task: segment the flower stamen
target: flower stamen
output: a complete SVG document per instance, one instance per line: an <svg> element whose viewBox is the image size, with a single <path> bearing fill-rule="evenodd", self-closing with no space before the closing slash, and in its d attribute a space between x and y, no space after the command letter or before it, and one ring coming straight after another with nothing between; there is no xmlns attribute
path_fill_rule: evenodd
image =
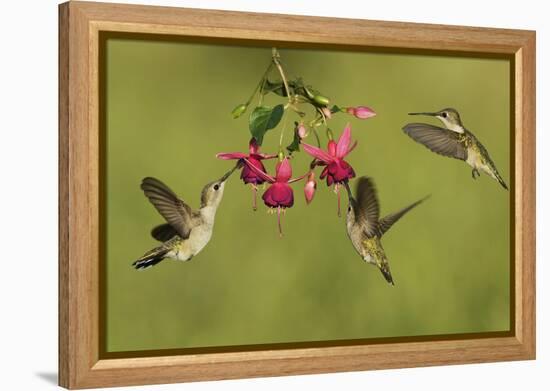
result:
<svg viewBox="0 0 550 391"><path fill-rule="evenodd" d="M281 206L277 207L278 223L279 235L281 239L283 236L281 221ZM283 210L284 212L284 209Z"/></svg>
<svg viewBox="0 0 550 391"><path fill-rule="evenodd" d="M340 188L337 183L335 187L335 188L337 192L337 197L338 217L341 217L341 201Z"/></svg>
<svg viewBox="0 0 550 391"><path fill-rule="evenodd" d="M257 209L257 185L253 184L252 185L253 201L253 205L252 207L255 212Z"/></svg>

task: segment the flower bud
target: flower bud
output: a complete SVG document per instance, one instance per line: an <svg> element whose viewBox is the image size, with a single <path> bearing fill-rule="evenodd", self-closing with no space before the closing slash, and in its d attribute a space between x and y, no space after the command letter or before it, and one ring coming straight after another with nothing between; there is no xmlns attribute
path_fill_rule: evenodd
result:
<svg viewBox="0 0 550 391"><path fill-rule="evenodd" d="M329 98L326 97L322 95L316 95L313 97L313 101L317 104L323 106L327 106L330 102Z"/></svg>
<svg viewBox="0 0 550 391"><path fill-rule="evenodd" d="M355 116L356 118L361 119L367 119L376 116L376 114L373 110L368 107L364 106L359 106L357 107L348 107L346 110L347 113Z"/></svg>
<svg viewBox="0 0 550 391"><path fill-rule="evenodd" d="M330 119L332 118L332 114L331 110L327 107L322 107L321 110L323 114L326 118L326 119Z"/></svg>
<svg viewBox="0 0 550 391"><path fill-rule="evenodd" d="M235 119L240 117L247 109L247 105L243 104L240 104L233 109L231 113L233 118Z"/></svg>
<svg viewBox="0 0 550 391"><path fill-rule="evenodd" d="M304 188L304 193L307 205L311 203L314 197L316 189L317 184L316 186L315 176L314 172L310 172Z"/></svg>
<svg viewBox="0 0 550 391"><path fill-rule="evenodd" d="M297 128L297 132L300 139L304 139L307 135L308 133L306 128L303 123L300 123Z"/></svg>

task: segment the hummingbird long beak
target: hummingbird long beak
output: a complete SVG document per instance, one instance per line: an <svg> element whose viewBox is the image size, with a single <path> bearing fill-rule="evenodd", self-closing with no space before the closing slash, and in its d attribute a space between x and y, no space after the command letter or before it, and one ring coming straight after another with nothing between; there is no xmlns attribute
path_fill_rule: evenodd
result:
<svg viewBox="0 0 550 391"><path fill-rule="evenodd" d="M233 173L236 169L240 167L240 162L238 162L232 169L227 172L221 177L219 181L221 182L225 182Z"/></svg>
<svg viewBox="0 0 550 391"><path fill-rule="evenodd" d="M344 185L346 189L348 195L348 199L351 201L353 199L353 195L348 182L346 182L348 181L344 182Z"/></svg>
<svg viewBox="0 0 550 391"><path fill-rule="evenodd" d="M408 113L408 115L420 115L433 116L437 116L438 114L437 112L433 113L434 112L416 112L412 113Z"/></svg>

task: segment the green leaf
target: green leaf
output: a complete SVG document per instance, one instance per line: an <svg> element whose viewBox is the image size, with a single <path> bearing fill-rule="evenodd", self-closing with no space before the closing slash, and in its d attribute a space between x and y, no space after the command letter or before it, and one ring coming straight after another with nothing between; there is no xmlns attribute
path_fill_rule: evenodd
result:
<svg viewBox="0 0 550 391"><path fill-rule="evenodd" d="M280 96L286 96L285 90L282 82L272 82L268 79L266 79L262 87L261 93L265 95L271 92L272 92Z"/></svg>
<svg viewBox="0 0 550 391"><path fill-rule="evenodd" d="M289 145L286 148L290 154L291 154L296 151L300 152L300 147L299 149L300 144L300 138L298 134L297 130L295 130L294 135L293 142Z"/></svg>
<svg viewBox="0 0 550 391"><path fill-rule="evenodd" d="M286 90L282 81L277 81L273 82L268 79L266 79L263 85L262 92L264 95L271 92L282 97L287 97ZM290 91L292 95L300 94L306 96L306 91L303 82L301 78L298 78L294 80L288 80L288 86Z"/></svg>
<svg viewBox="0 0 550 391"><path fill-rule="evenodd" d="M267 79L266 79L263 86L262 91L263 95L267 94L271 92L282 97L287 97L286 88L285 90L284 84L282 81L278 82L272 82ZM295 93L294 89L290 83L289 84L289 88L291 93L293 94Z"/></svg>
<svg viewBox="0 0 550 391"><path fill-rule="evenodd" d="M284 106L280 104L272 108L268 106L259 106L254 109L249 118L249 128L252 135L257 141L258 145L262 144L264 135L267 131L276 127L282 118L284 111Z"/></svg>

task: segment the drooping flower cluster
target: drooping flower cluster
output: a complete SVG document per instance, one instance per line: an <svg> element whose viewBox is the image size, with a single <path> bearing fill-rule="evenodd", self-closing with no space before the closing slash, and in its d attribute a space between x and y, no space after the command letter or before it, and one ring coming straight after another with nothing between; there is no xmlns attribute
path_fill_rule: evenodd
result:
<svg viewBox="0 0 550 391"><path fill-rule="evenodd" d="M292 179L292 169L289 156L280 156L275 168L275 177L268 174L262 160L274 158L278 155L259 153L259 148L254 138L250 141L248 154L239 152L225 153L218 153L217 157L224 160L233 159L238 159L240 164L242 181L246 184L251 184L254 194L254 210L256 210L256 198L257 186L266 182L270 184L262 196L265 205L277 213L279 231L282 236L281 213L294 205L294 194L291 184L307 177L304 188L304 194L307 205L312 202L317 188L314 170L316 166L324 166L319 179L325 179L328 187L333 186L338 196L338 212L340 216L340 186L356 176L353 168L344 158L356 148L357 142L351 144L351 127L348 123L337 142L333 140L328 141L327 151L306 143L300 143L306 152L314 158L310 166L310 170L298 177Z"/></svg>
<svg viewBox="0 0 550 391"><path fill-rule="evenodd" d="M367 106L346 107L330 106L330 100L299 78L287 80L277 49L273 49L272 61L247 103L236 106L232 113L233 118L237 118L246 112L254 97L259 94L259 104L249 116L249 128L252 135L248 153L234 152L216 154L218 158L226 160L238 160L237 167L241 169L241 180L246 184L250 184L253 192L253 210L257 209L256 201L258 185L269 184L262 196L265 205L278 216L279 233L282 237L281 213L294 206L294 195L291 184L306 178L304 189L305 200L308 205L312 203L317 187L314 171L316 167L323 167L319 179L326 179L327 187L333 187L338 197L338 213L340 217L340 188L355 176L355 171L345 158L353 151L357 144L352 142L350 124L346 126L337 141L333 140L332 132L328 126L328 122L336 113L346 113L358 119L373 118L377 114ZM260 146L266 133L277 126L284 115L291 111L296 113L301 119L295 123L293 143L283 148L284 125L279 136L279 150L277 154L269 154L259 153ZM292 178L291 158L293 154L300 151L300 147L313 158L309 168L303 175ZM287 99L287 103L271 107L262 105L263 96L271 93ZM268 173L262 161L278 157L274 176ZM323 150L320 146L318 127L325 127L328 140L327 149ZM305 120L306 113L299 107L305 104L314 108L315 117L309 121ZM269 79L270 72L274 69L278 70L280 81L273 81ZM317 147L304 141L314 135Z"/></svg>

